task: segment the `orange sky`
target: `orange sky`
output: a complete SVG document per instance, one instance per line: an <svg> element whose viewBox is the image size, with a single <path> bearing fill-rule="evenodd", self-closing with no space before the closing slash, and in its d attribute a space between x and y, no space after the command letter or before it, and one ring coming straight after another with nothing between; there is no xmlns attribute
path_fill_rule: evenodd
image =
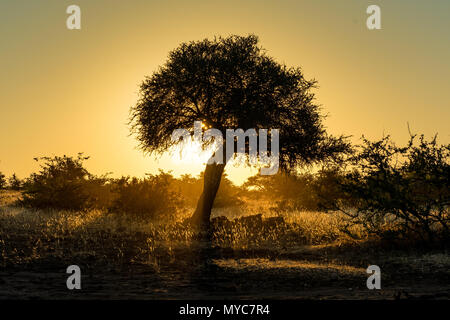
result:
<svg viewBox="0 0 450 320"><path fill-rule="evenodd" d="M140 82L166 60L167 53L182 42L220 35L255 33L270 55L290 66L301 66L306 76L318 79L320 88L316 90L317 100L329 116L325 122L331 133L353 135L355 141L363 134L373 139L389 133L401 144L408 138L407 121L413 131L429 135L439 133L441 143L450 143L448 124L450 112L450 41L448 35L450 28L450 2L445 0L429 2L412 0L386 1L187 1L1 1L0 8L0 170L8 175L16 172L22 179L38 168L32 157L52 155L76 155L79 151L91 156L86 166L93 173L113 172L115 177L124 174L143 176L145 172L157 172L158 168L172 170L176 175L186 173L196 174L203 170L203 164L174 162L168 155L157 161L145 156L136 148L137 143L126 124L130 107L135 103ZM382 12L382 30L369 31L366 27L366 9L369 4L379 4ZM80 5L82 14L82 30L66 29L66 7L71 4ZM250 173L249 169L229 167L227 171L234 182L241 183Z"/></svg>

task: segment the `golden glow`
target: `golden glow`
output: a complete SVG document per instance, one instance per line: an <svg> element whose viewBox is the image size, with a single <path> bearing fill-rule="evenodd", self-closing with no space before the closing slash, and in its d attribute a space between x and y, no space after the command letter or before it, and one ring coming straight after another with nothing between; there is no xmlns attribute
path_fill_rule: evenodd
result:
<svg viewBox="0 0 450 320"><path fill-rule="evenodd" d="M182 143L175 147L168 152L172 155L172 161L177 164L181 164L185 163L194 164L198 163L205 164L211 156L212 152L212 148L208 148L203 151L201 144L197 142L191 141L185 142L187 143ZM202 123L202 127L204 126Z"/></svg>
<svg viewBox="0 0 450 320"><path fill-rule="evenodd" d="M4 1L0 3L0 11L5 13L0 20L0 87L1 93L0 116L0 170L9 176L15 171L22 179L38 168L32 157L51 155L76 155L79 151L91 156L87 168L96 174L112 171L114 176L127 175L143 176L145 172L154 173L160 168L178 175L188 173L195 175L204 170L204 157L200 157L202 163L197 163L198 148L194 147L185 152L193 159L181 163L167 154L158 159L146 157L138 150L135 138L129 136L127 121L130 107L135 103L140 82L166 61L168 52L183 42L221 35L256 33L270 56L290 66L301 66L307 78L318 79L317 101L329 116L325 123L331 133L353 135L355 142L363 133L369 138L377 138L389 133L401 144L408 138L407 121L413 131L431 136L438 131L441 143L449 142L450 94L449 86L450 72L450 43L448 39L450 2L436 0L432 4L417 0L405 2L389 1L382 4L382 30L370 31L365 27L366 9L371 2L347 0L339 1L199 1L76 1L82 12L82 30L66 30L66 8L72 1ZM227 172L232 180L239 183L256 171L228 165Z"/></svg>

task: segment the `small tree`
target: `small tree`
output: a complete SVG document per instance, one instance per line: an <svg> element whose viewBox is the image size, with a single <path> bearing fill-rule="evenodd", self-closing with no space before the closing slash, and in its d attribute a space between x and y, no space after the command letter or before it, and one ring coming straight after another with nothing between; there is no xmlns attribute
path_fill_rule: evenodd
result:
<svg viewBox="0 0 450 320"><path fill-rule="evenodd" d="M56 156L52 158L49 157L35 158L36 162L40 160L44 162L41 166L41 170L37 173L33 173L24 184L23 198L22 203L27 206L38 208L52 208L74 210L80 210L86 208L89 199L89 195L85 187L87 181L90 176L89 172L83 167L83 162L89 158L84 156L80 153L77 158L68 157L64 155L63 157Z"/></svg>
<svg viewBox="0 0 450 320"><path fill-rule="evenodd" d="M173 130L183 128L188 129L193 127L194 121L201 121L206 127L218 129L225 138L225 129L279 129L280 143L280 168L285 171L294 170L300 165L305 165L335 157L348 148L342 137L336 138L328 136L322 124L323 117L314 101L314 95L311 91L317 83L313 80L306 80L299 68L291 68L279 63L265 54L258 44L258 37L251 35L246 37L236 36L184 43L170 53L167 62L143 82L140 88L140 100L131 110L131 121L132 129L141 143L142 149L150 153L161 154L177 143L171 140ZM209 224L210 215L227 159L221 164L215 163L206 165L203 190L192 218L193 223L204 225Z"/></svg>
<svg viewBox="0 0 450 320"><path fill-rule="evenodd" d="M1 171L0 174L0 190L5 188L6 186L6 181L5 176Z"/></svg>
<svg viewBox="0 0 450 320"><path fill-rule="evenodd" d="M8 180L9 188L12 190L20 190L22 186L22 181L17 177L15 173L13 173L13 174Z"/></svg>
<svg viewBox="0 0 450 320"><path fill-rule="evenodd" d="M430 141L426 141L422 135L417 144L413 135L406 147L398 147L387 137L375 142L363 139L363 144L355 155L350 158L353 170L347 173L344 178L340 181L340 185L347 197L338 207L345 212L356 222L365 225L369 231L378 234L383 231L383 225L396 226L402 234L413 233L425 240L433 240L438 235L449 236L450 218L449 212L450 198L450 145L438 145L435 137ZM347 204L344 210L342 204Z"/></svg>
<svg viewBox="0 0 450 320"><path fill-rule="evenodd" d="M169 188L175 178L169 173L161 171L157 175L147 174L144 179L124 177L112 181L112 190L116 197L112 204L110 211L117 212L129 215L139 219L145 219L149 218L153 219L162 217L163 215L173 217L177 214L182 202L179 194L175 191Z"/></svg>
<svg viewBox="0 0 450 320"><path fill-rule="evenodd" d="M243 186L256 197L262 197L267 200L269 200L277 206L272 208L279 210L317 210L317 205L314 196L312 185L314 179L314 175L309 173L293 173L288 175L283 173L277 173L279 174L267 176L257 175L248 178Z"/></svg>

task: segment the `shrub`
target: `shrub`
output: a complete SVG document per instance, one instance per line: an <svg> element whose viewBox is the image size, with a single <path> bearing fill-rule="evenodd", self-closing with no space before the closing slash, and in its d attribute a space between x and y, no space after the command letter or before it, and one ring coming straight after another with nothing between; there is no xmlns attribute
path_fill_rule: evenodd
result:
<svg viewBox="0 0 450 320"><path fill-rule="evenodd" d="M111 212L115 212L141 218L160 218L165 215L169 216L176 213L182 203L179 194L169 188L174 179L170 174L161 172L157 175L148 175L143 179L124 177L117 179L107 178L106 175L98 177L91 174L84 168L83 164L88 158L79 153L76 158L66 156L60 157L43 157L35 160L43 162L41 169L38 173L33 173L23 184L23 195L20 203L26 206L34 208L49 208L69 210L105 209Z"/></svg>
<svg viewBox="0 0 450 320"><path fill-rule="evenodd" d="M240 197L241 192L242 192L241 188L236 186L228 179L226 174L223 174L216 197L213 204L213 208L219 208L237 206L243 204L243 202ZM202 182L203 184L203 179Z"/></svg>
<svg viewBox="0 0 450 320"><path fill-rule="evenodd" d="M318 210L320 205L318 195L315 189L316 180L318 176L308 173L294 173L288 174L280 173L275 175L269 176L256 175L249 178L244 185L251 196L258 198L262 198L275 202L275 209L280 211L299 210L307 210L314 211Z"/></svg>
<svg viewBox="0 0 450 320"><path fill-rule="evenodd" d="M35 158L35 160L44 162L41 166L41 170L37 173L33 173L26 181L23 186L23 196L21 203L26 206L36 208L51 208L69 210L82 210L90 207L93 203L91 195L88 191L90 186L100 182L93 177L83 166L83 162L89 158L84 156L80 153L76 158L66 156L60 157L56 156L52 158L48 157Z"/></svg>
<svg viewBox="0 0 450 320"><path fill-rule="evenodd" d="M338 205L353 221L362 224L373 233L379 234L384 231L384 226L389 225L391 229L395 229L398 235L414 234L424 240L432 240L440 236L447 238L449 234L450 174L450 145L438 145L435 137L430 141L425 141L423 134L416 143L416 136L412 136L407 146L403 147L398 147L387 137L374 142L363 139L363 144L356 153L348 160L352 167L340 184L343 192L353 199L352 205L354 210L349 209L348 202L346 208Z"/></svg>
<svg viewBox="0 0 450 320"><path fill-rule="evenodd" d="M352 195L344 193L340 187L345 174L343 170L338 166L330 166L328 167L324 167L315 174L311 184L311 191L317 208L316 210L326 211L335 209L334 204L338 201L348 207L353 207L354 205Z"/></svg>
<svg viewBox="0 0 450 320"><path fill-rule="evenodd" d="M170 185L173 179L172 174L161 172L157 175L148 175L143 179L124 177L117 179L112 182L112 191L116 196L112 205L110 211L131 215L137 218L155 218L170 217L176 214L182 204L179 194L170 189Z"/></svg>
<svg viewBox="0 0 450 320"><path fill-rule="evenodd" d="M202 173L199 178L192 177L191 175L183 175L178 179L172 179L169 187L180 195L185 205L191 207L196 207L198 201L203 189L203 177ZM223 174L220 184L213 206L215 208L220 208L224 207L237 206L243 203L240 197L241 188L236 186L228 179L226 174Z"/></svg>
<svg viewBox="0 0 450 320"><path fill-rule="evenodd" d="M6 181L5 176L1 171L0 174L0 190L5 188L6 186Z"/></svg>
<svg viewBox="0 0 450 320"><path fill-rule="evenodd" d="M22 181L17 177L15 173L8 179L9 188L12 190L16 190L16 191L21 189L22 185Z"/></svg>

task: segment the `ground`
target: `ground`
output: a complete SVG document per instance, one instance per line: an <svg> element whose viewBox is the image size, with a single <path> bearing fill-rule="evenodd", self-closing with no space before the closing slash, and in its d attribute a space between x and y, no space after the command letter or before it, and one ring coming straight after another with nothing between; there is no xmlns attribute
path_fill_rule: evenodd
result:
<svg viewBox="0 0 450 320"><path fill-rule="evenodd" d="M35 262L25 266L4 268L0 272L0 299L74 299L218 299L230 298L245 299L271 298L276 299L420 299L450 299L450 278L448 272L449 265L438 262L442 258L439 253L415 258L410 257L398 257L394 259L388 259L381 264L382 276L382 290L368 290L366 286L367 275L364 267L321 262L316 260L313 247L302 253L291 254L289 258L270 259L266 258L233 258L212 260L209 265L187 265L184 260L173 265L162 266L157 270L147 265L135 264L120 268L114 265L98 265L91 267L88 262L79 263L82 270L82 290L69 291L66 287L66 263L57 259ZM414 262L413 268L408 262Z"/></svg>
<svg viewBox="0 0 450 320"><path fill-rule="evenodd" d="M368 241L344 241L335 229L337 221L332 216L316 213L295 213L293 217L275 218L256 216L242 220L214 219L211 241L206 241L182 224L160 224L135 222L99 211L80 213L53 211L32 211L12 204L4 198L0 210L0 299L222 299L226 298L249 299L271 298L278 299L450 299L450 256L446 248L432 247L407 247ZM73 264L79 265L82 273L82 290L68 290L66 286L66 268ZM370 265L378 265L381 269L381 290L369 290L366 286L367 275L366 268Z"/></svg>

